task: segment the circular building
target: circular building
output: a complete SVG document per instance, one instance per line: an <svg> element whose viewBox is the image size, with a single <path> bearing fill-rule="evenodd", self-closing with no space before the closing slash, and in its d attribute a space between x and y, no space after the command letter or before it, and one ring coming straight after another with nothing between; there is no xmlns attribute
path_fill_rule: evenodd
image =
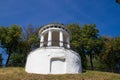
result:
<svg viewBox="0 0 120 80"><path fill-rule="evenodd" d="M70 35L69 35L70 33L68 29L63 26L65 25L59 24L49 24L47 25L42 27L39 32L40 40L40 48L37 49L29 53L28 57L27 58L26 66L25 67L25 71L29 73L46 74L70 74L81 73L82 71L81 63L81 59L79 55L79 54L74 51L70 49Z"/></svg>

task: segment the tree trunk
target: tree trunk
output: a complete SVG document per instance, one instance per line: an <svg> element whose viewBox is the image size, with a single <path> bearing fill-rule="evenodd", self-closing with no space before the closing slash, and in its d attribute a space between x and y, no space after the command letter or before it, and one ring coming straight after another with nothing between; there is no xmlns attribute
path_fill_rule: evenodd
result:
<svg viewBox="0 0 120 80"><path fill-rule="evenodd" d="M10 58L10 54L9 54L6 62L6 66L8 66L8 63Z"/></svg>
<svg viewBox="0 0 120 80"><path fill-rule="evenodd" d="M90 58L91 70L94 70L93 61L92 62L93 57L91 53L90 54Z"/></svg>
<svg viewBox="0 0 120 80"><path fill-rule="evenodd" d="M10 58L12 50L11 52L11 50L7 50L8 56L6 63L5 67L6 65L7 67L10 59Z"/></svg>

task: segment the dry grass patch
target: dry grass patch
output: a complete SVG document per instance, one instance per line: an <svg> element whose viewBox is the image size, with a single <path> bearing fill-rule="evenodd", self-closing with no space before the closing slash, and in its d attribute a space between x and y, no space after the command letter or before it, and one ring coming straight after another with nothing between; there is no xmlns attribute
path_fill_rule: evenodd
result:
<svg viewBox="0 0 120 80"><path fill-rule="evenodd" d="M120 74L110 73L106 72L94 71L88 71L84 73L80 74L71 74L57 75L45 75L33 74L29 74L24 71L24 68L20 68L16 67L18 68L12 67L8 67L10 68L0 68L0 80L120 80Z"/></svg>

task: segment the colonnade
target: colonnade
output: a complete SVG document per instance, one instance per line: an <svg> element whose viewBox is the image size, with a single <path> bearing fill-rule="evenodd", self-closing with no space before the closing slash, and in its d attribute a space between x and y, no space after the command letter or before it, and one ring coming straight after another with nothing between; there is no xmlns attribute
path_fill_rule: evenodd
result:
<svg viewBox="0 0 120 80"><path fill-rule="evenodd" d="M63 31L62 30L58 30L59 32L59 42L58 40L59 44L60 47L65 47L70 48L70 43L69 40L70 42L69 36L66 36L66 41L64 41L63 37L64 39L63 35ZM52 34L53 34L51 29L49 30L48 31L48 38L47 45L48 47L52 46L52 42L53 42L52 38ZM44 36L46 35L42 34L41 34L40 38L41 36L40 41L40 47L44 47ZM63 42L66 42L66 46L64 46L65 43Z"/></svg>

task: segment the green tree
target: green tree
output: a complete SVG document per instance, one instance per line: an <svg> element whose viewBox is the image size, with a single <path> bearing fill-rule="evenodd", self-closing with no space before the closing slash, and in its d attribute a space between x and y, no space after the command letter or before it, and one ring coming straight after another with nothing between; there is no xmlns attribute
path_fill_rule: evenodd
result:
<svg viewBox="0 0 120 80"><path fill-rule="evenodd" d="M98 29L97 29L95 24L91 24L89 25L83 25L83 27L81 29L81 42L83 46L84 52L84 54L87 54L90 58L91 69L93 70L94 69L93 62L94 61L92 61L94 56L99 53L100 53L101 49L101 42L100 38L101 40L99 33L98 35L99 31Z"/></svg>
<svg viewBox="0 0 120 80"><path fill-rule="evenodd" d="M100 58L101 63L105 65L106 69L108 69L108 70L113 72L113 70L114 72L118 64L120 66L118 63L120 63L120 37L113 38L109 37L104 37L104 46L103 51L100 56L101 60Z"/></svg>
<svg viewBox="0 0 120 80"><path fill-rule="evenodd" d="M25 52L28 53L32 50L39 47L39 40L38 33L39 29L35 27L31 24L29 25L28 26L28 27L23 29L23 32L21 37L22 45L24 45L27 51Z"/></svg>
<svg viewBox="0 0 120 80"><path fill-rule="evenodd" d="M27 28L23 28L22 30L22 27L15 25L10 26L12 27L8 27L2 26L0 28L0 40L1 46L2 48L6 48L6 51L8 55L8 59L7 60L6 65L17 66L22 65L20 66L24 66L26 61L27 53L29 53L29 52L37 47L38 47L39 43L39 40L37 34L38 36L37 32L38 34L38 29L34 27L31 25L30 24Z"/></svg>
<svg viewBox="0 0 120 80"><path fill-rule="evenodd" d="M6 53L8 54L8 58L6 64L7 65L9 61L11 55L16 49L17 51L17 47L15 47L19 45L19 41L22 31L21 27L16 25L12 25L11 27L7 27L3 26L0 27L0 40L1 46L2 48L6 48Z"/></svg>
<svg viewBox="0 0 120 80"><path fill-rule="evenodd" d="M10 66L25 66L25 62L26 62L26 53L13 52L10 57L9 64ZM24 48L23 48L24 49ZM24 50L23 51L24 51Z"/></svg>
<svg viewBox="0 0 120 80"><path fill-rule="evenodd" d="M24 66L26 61L26 56L27 58L28 53L36 48L40 47L39 46L39 40L38 36L37 32L38 34L38 30L35 26L34 28L31 24L29 25L25 28L22 29L22 34L20 39L19 44L17 47L16 51L11 55L10 60L10 64L13 66Z"/></svg>
<svg viewBox="0 0 120 80"><path fill-rule="evenodd" d="M79 24L68 24L67 27L70 31L71 33L71 37L70 41L71 49L72 49L79 53L81 57L81 60L83 69L86 69L86 57L84 53L84 49L81 39L81 26L80 28Z"/></svg>

